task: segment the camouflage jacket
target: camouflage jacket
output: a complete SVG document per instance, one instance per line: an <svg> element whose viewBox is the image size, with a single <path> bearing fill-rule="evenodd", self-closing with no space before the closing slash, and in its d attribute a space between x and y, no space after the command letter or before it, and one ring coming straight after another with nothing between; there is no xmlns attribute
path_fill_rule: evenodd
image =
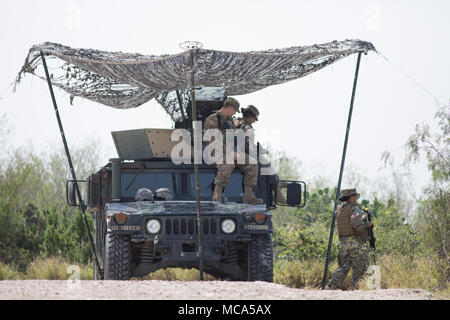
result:
<svg viewBox="0 0 450 320"><path fill-rule="evenodd" d="M244 118L239 118L234 120L234 124L237 129L243 129L244 131L244 132L250 129L253 129L253 126L250 124L246 122Z"/></svg>
<svg viewBox="0 0 450 320"><path fill-rule="evenodd" d="M233 121L236 128L237 129L242 129L245 133L249 130L254 130L253 126L250 123L246 122L244 118L238 118ZM256 155L256 145L252 144L250 144L250 140L249 136L245 136L245 151L248 155L252 150Z"/></svg>
<svg viewBox="0 0 450 320"><path fill-rule="evenodd" d="M226 130L229 129L235 129L235 125L231 119L228 119L223 116L218 112L217 112L208 116L204 121L203 127L204 131L211 129L216 129L220 130L222 134L223 144L223 161L225 161L226 157ZM207 144L211 144L214 140L212 140L212 141Z"/></svg>
<svg viewBox="0 0 450 320"><path fill-rule="evenodd" d="M235 125L231 119L228 119L223 116L218 112L217 112L208 116L204 121L204 130L213 129L219 129L225 137L225 130L228 129L235 129Z"/></svg>

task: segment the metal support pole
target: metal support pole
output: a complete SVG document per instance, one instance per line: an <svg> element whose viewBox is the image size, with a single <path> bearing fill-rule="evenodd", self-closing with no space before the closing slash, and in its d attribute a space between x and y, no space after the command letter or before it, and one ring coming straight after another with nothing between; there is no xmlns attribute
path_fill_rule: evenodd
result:
<svg viewBox="0 0 450 320"><path fill-rule="evenodd" d="M100 275L102 274L99 263L89 225L86 217L85 210L85 205L81 196L76 176L70 154L69 150L65 136L56 101L51 82L45 58L43 53L41 50L41 57L46 76L49 89L52 100L55 113L59 127L64 146L72 177L75 183L75 189L78 200L80 204L80 209L88 238L94 258L95 267Z"/></svg>
<svg viewBox="0 0 450 320"><path fill-rule="evenodd" d="M196 196L197 216L198 238L198 246L199 262L200 280L204 280L203 273L203 254L201 237L202 231L202 227L200 207L200 202L199 179L199 170L198 165L194 159L195 182L196 190ZM194 134L195 136L195 129L199 130L200 128L195 128L195 123L197 119L196 112L195 89L194 63L194 52L192 48L190 51L191 77L191 97L192 115L192 119Z"/></svg>
<svg viewBox="0 0 450 320"><path fill-rule="evenodd" d="M332 244L334 231L335 227L336 213L338 205L338 200L340 192L345 160L350 127L354 100L359 70L361 55L362 52L358 52L357 63L356 68L353 85L350 107L348 117L346 132L343 150L340 169L338 184L336 192L335 204L334 205L332 221L331 227L328 247L325 267L322 284L322 289L325 289L327 281L328 265L329 265L330 255Z"/></svg>

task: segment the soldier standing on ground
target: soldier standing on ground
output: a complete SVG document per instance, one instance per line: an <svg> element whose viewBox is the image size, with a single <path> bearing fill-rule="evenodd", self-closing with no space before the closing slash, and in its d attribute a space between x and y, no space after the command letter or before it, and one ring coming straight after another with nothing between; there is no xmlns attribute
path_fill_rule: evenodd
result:
<svg viewBox="0 0 450 320"><path fill-rule="evenodd" d="M353 269L352 282L352 289L357 289L357 282L362 278L368 267L369 263L369 253L368 242L369 238L368 234L373 225L359 207L356 203L359 196L355 188L351 189L346 189L342 190L339 200L343 202L337 212L337 224L340 246L338 254L338 259L339 267L332 273L328 287L331 290L342 289L342 285L347 275L351 268Z"/></svg>
<svg viewBox="0 0 450 320"><path fill-rule="evenodd" d="M241 129L245 132L249 130L254 130L252 124L257 121L258 121L259 111L254 105L250 105L246 108L241 108L243 116L244 117L236 119L234 123L235 123L236 129ZM284 195L281 191L281 187L279 181L280 180L278 175L275 171L274 175L276 183L276 194L277 200L276 198L277 203L285 204L287 203L286 199ZM249 153L249 149L256 146L250 144L248 135L245 138L246 148L246 152Z"/></svg>
<svg viewBox="0 0 450 320"><path fill-rule="evenodd" d="M212 200L221 202L224 200L222 193L224 188L228 185L229 179L234 168L236 167L245 174L243 180L244 186L244 191L242 199L242 202L255 204L258 203L263 203L263 200L258 198L253 194L253 190L256 188L258 175L258 164L236 164L237 156L235 152L233 153L234 164L220 163L215 163L218 170L214 182L215 185ZM229 129L235 130L235 126L231 119L234 114L239 111L239 102L235 99L230 97L225 100L222 108L217 112L212 114L205 119L204 124L204 130L212 129L216 129L220 130L223 136L224 148L224 154L226 151L225 142L226 144L226 130ZM225 153L223 157L224 163L226 158Z"/></svg>

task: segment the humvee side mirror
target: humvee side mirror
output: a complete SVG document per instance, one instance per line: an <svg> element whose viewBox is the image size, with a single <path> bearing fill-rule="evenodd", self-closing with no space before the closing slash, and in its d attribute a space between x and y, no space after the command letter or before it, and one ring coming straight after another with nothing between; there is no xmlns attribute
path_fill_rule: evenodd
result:
<svg viewBox="0 0 450 320"><path fill-rule="evenodd" d="M68 180L66 183L66 202L68 206L74 206L78 207L81 205L78 201L76 193L76 183L77 181L80 185L80 182L88 183L87 182L86 180L76 180L78 181L72 180Z"/></svg>
<svg viewBox="0 0 450 320"><path fill-rule="evenodd" d="M304 207L306 204L306 183L302 181L279 180L279 185L285 185L286 190L286 194L285 201L281 202L277 198L276 204L281 206L285 206ZM281 187L280 190L281 193Z"/></svg>

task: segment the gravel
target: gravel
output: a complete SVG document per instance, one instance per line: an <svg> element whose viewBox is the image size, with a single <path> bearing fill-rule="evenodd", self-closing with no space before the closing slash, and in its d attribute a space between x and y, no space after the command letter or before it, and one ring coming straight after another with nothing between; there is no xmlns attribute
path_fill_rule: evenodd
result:
<svg viewBox="0 0 450 320"><path fill-rule="evenodd" d="M14 300L18 299L29 300L106 300L110 299L157 300L297 300L424 300L433 299L433 295L427 291L416 289L386 289L343 291L339 290L295 289L278 284L262 282L194 281L165 281L159 280L133 281L96 281L84 280L80 281L48 280L5 280L0 282L0 300Z"/></svg>

